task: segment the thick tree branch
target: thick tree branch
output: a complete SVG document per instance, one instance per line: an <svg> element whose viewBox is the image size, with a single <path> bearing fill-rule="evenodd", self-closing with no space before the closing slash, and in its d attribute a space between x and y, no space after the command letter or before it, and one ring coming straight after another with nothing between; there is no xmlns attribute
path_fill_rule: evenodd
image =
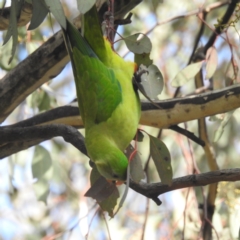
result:
<svg viewBox="0 0 240 240"><path fill-rule="evenodd" d="M226 112L240 107L240 83L232 86L219 90L209 92L197 95L190 96L155 102L159 107L159 108L148 102L143 101L141 104L142 106L142 115L140 120L140 124L160 128L169 128L170 126L196 119ZM12 127L21 127L38 125L42 124L57 123L67 124L78 128L83 127L77 104L74 104L56 108L40 114L34 117L12 125Z"/></svg>
<svg viewBox="0 0 240 240"><path fill-rule="evenodd" d="M150 126L161 128L170 128L174 125L196 119L226 112L240 107L240 85L238 84L224 89L198 95L172 99L170 100L160 101L157 103L160 109L148 102L142 102L142 113L140 121L140 124ZM32 127L41 125L60 124L70 125L76 128L82 128L83 126L82 120L79 114L78 106L66 105L68 106L59 107L40 114L28 119L6 127L1 127L0 130L7 128L16 128L20 129L28 127ZM24 142L23 140L19 143L7 143L8 141L2 137L2 143L6 143L6 145L0 147L0 159L39 143L38 139L35 138L34 134L29 142ZM45 137L42 141L49 139Z"/></svg>
<svg viewBox="0 0 240 240"><path fill-rule="evenodd" d="M147 197L152 199L154 201L160 206L161 202L158 198L161 194L171 191L184 188L202 186L206 186L206 185L215 183L223 181L227 181L231 182L238 181L240 180L240 168L236 168L234 169L227 169L216 171L208 172L196 175L190 175L173 179L172 184L171 186L165 185L161 183L154 183L150 184L142 183L138 184L134 182L131 181L130 186L132 189L141 194Z"/></svg>
<svg viewBox="0 0 240 240"><path fill-rule="evenodd" d="M81 134L76 128L69 126L61 124L48 124L50 125L41 126L27 127L21 128L23 127L10 128L8 127L0 128L0 137L1 135L0 144L0 158L6 157L6 149L10 149L15 153L19 151L19 149L22 150L26 149L43 141L59 136L63 137L65 141L70 143L79 150L87 156L87 153L84 142L84 138Z"/></svg>

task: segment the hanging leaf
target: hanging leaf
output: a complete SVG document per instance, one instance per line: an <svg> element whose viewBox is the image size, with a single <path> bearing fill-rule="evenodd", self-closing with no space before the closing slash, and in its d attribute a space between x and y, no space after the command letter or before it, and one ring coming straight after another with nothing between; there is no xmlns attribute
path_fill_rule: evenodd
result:
<svg viewBox="0 0 240 240"><path fill-rule="evenodd" d="M33 185L34 190L38 200L46 203L49 192L49 185L48 181L52 178L53 170L52 165L52 161L51 157L49 153L44 147L40 146L36 146L35 149L32 164L32 171L33 177L38 179L39 180L35 183Z"/></svg>
<svg viewBox="0 0 240 240"><path fill-rule="evenodd" d="M12 44L13 40L11 37L10 40L2 47L0 47L0 68L6 71L9 71L15 67L18 63L18 61L16 57L13 58L10 64L9 61L9 57L11 57L12 51Z"/></svg>
<svg viewBox="0 0 240 240"><path fill-rule="evenodd" d="M101 176L97 169L95 165L94 165L90 175L91 187L85 194L86 197L90 197L96 200L103 211L107 211L110 217L113 217L113 211L115 207L117 204L117 200L119 197L119 193L117 188L115 184L111 182L108 182L105 178Z"/></svg>
<svg viewBox="0 0 240 240"><path fill-rule="evenodd" d="M4 9L6 4L7 0L3 0L3 2L1 8Z"/></svg>
<svg viewBox="0 0 240 240"><path fill-rule="evenodd" d="M164 84L163 77L160 71L156 65L150 65L150 66L146 68L145 66L141 65L139 71L144 70L147 72L141 75L141 84L143 87L146 94L150 99L155 100L153 99L158 99L158 95L162 92Z"/></svg>
<svg viewBox="0 0 240 240"><path fill-rule="evenodd" d="M136 136L132 139L136 140L135 139L137 140L135 141L142 142L144 138L144 134L140 131L142 130L138 130L136 134L138 136Z"/></svg>
<svg viewBox="0 0 240 240"><path fill-rule="evenodd" d="M51 99L49 95L44 91L44 96L43 94L42 100L39 105L38 107L40 111L47 110L51 109L50 108L50 105Z"/></svg>
<svg viewBox="0 0 240 240"><path fill-rule="evenodd" d="M217 69L218 59L217 51L215 47L210 47L207 52L206 55L206 79L210 79L212 77L216 70Z"/></svg>
<svg viewBox="0 0 240 240"><path fill-rule="evenodd" d="M204 61L199 61L201 62L194 63L187 66L187 67L183 69L176 75L171 84L174 87L179 87L183 85L191 79L193 79L200 70Z"/></svg>
<svg viewBox="0 0 240 240"><path fill-rule="evenodd" d="M238 240L240 240L240 228L239 226L238 236Z"/></svg>
<svg viewBox="0 0 240 240"><path fill-rule="evenodd" d="M235 111L232 111L225 113L225 115L222 121L221 122L221 123L214 135L214 142L217 142L221 137L224 131L224 129L228 122L232 116L234 112Z"/></svg>
<svg viewBox="0 0 240 240"><path fill-rule="evenodd" d="M35 108L39 107L41 103L43 100L45 93L42 89L37 89L37 90L27 97L26 101L29 107L34 108Z"/></svg>
<svg viewBox="0 0 240 240"><path fill-rule="evenodd" d="M147 67L153 63L153 62L150 58L150 53L148 53L136 54L135 52L134 57L134 62L138 65L136 66L140 66L141 64Z"/></svg>
<svg viewBox="0 0 240 240"><path fill-rule="evenodd" d="M43 0L32 0L33 10L32 15L31 22L28 28L28 30L32 30L38 27L43 21L47 15L48 13L48 9Z"/></svg>
<svg viewBox="0 0 240 240"><path fill-rule="evenodd" d="M16 50L18 39L17 21L18 7L18 1L14 0L12 0L11 3L10 13L10 17L8 29L6 35L4 39L3 45L5 45L9 40L12 36L12 46L11 55L8 61L8 64L10 64L12 60Z"/></svg>
<svg viewBox="0 0 240 240"><path fill-rule="evenodd" d="M39 201L43 201L46 205L47 203L47 198L49 194L50 190L49 191L49 186L48 181L44 180L46 179L41 179L41 180L35 183L34 182L33 188L35 193L38 200Z"/></svg>
<svg viewBox="0 0 240 240"><path fill-rule="evenodd" d="M150 53L152 48L152 44L149 38L145 35L141 33L137 33L137 34L132 35L128 37L124 38L126 45L130 51L136 54ZM139 37L140 35L144 35L143 36L140 40Z"/></svg>
<svg viewBox="0 0 240 240"><path fill-rule="evenodd" d="M166 146L161 140L150 135L149 134L150 140L150 153L151 155L157 170L162 183L164 184L171 185L173 173L172 172L171 161L171 157L168 149Z"/></svg>
<svg viewBox="0 0 240 240"><path fill-rule="evenodd" d="M141 180L145 178L145 175L142 166L141 159L138 153L136 152L133 159L130 160L130 174L131 178L133 181L138 183ZM135 150L131 144L129 144L129 145L125 151L125 155L126 155L128 159Z"/></svg>
<svg viewBox="0 0 240 240"><path fill-rule="evenodd" d="M40 146L36 146L35 149L32 164L32 171L33 177L39 179L39 180L44 177L45 178L49 178L49 176L46 176L46 174L50 169L52 166L52 161L51 157L49 153L44 147Z"/></svg>
<svg viewBox="0 0 240 240"><path fill-rule="evenodd" d="M24 4L25 0L18 0L17 3L17 18L18 20L21 14L22 8Z"/></svg>
<svg viewBox="0 0 240 240"><path fill-rule="evenodd" d="M83 14L84 14L92 8L92 7L96 2L96 0L86 0L88 1L84 0L77 0L77 4L79 12Z"/></svg>
<svg viewBox="0 0 240 240"><path fill-rule="evenodd" d="M51 13L52 13L60 25L65 29L66 29L66 19L62 5L60 1L61 0L45 0L46 5Z"/></svg>

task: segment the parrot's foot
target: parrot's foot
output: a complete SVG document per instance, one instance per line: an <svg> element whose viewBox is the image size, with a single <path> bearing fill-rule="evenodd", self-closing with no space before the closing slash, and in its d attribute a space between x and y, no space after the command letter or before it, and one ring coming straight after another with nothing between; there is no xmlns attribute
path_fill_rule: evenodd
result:
<svg viewBox="0 0 240 240"><path fill-rule="evenodd" d="M142 81L141 76L146 73L148 73L148 71L143 69L144 70L136 71L138 72L134 73L133 80L133 86L135 91L139 90L145 97L146 93L141 83Z"/></svg>
<svg viewBox="0 0 240 240"><path fill-rule="evenodd" d="M132 22L131 18L133 14L130 12L127 16L126 18L122 19L118 19L114 20L114 25L126 25L131 23Z"/></svg>
<svg viewBox="0 0 240 240"><path fill-rule="evenodd" d="M108 12L105 12L103 17L104 19L104 21L102 23L102 29L104 36L106 36L108 40L112 43L114 40L115 33L114 24L114 17L112 12L110 11L106 11Z"/></svg>

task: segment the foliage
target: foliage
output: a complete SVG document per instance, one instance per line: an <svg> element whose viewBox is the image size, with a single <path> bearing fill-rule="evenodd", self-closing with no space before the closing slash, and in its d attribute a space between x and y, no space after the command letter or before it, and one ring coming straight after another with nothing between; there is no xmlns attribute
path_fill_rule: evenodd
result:
<svg viewBox="0 0 240 240"><path fill-rule="evenodd" d="M163 205L157 206L155 202L130 189L126 200L118 214L110 221L91 198L83 197L90 185L90 170L89 159L70 144L60 138L55 138L7 157L1 161L0 174L3 183L1 189L0 236L4 239L53 239L57 238L80 239L86 236L90 239L102 238L124 239L130 236L135 239L175 239L194 239L209 232L206 227L208 221L212 222L211 230L214 239L237 239L239 232L239 224L235 221L240 218L239 206L240 202L238 181L211 185L213 191L208 191L208 186L179 189L159 196ZM225 22L224 15L231 6L228 2L217 2L209 0L202 3L187 1L144 1L133 9L132 23L119 27L115 47L120 55L133 59L127 48L134 52L136 62L146 64L145 69L154 68L153 72L144 73L142 77L150 79L148 94L153 92L151 99L165 100L173 97L177 87L181 87L178 97L221 89L239 82L238 64L239 22L239 5L233 13L229 21ZM205 143L204 147L188 139L183 135L170 129L159 129L143 125L139 127L151 135L149 139L144 132L144 137L137 142L137 149L145 174L145 183L159 182L159 174L162 181L171 184L170 174L163 180L165 172L161 170L172 168L173 178L210 171L238 167L239 145L239 109L199 121L192 121L178 125L199 136ZM32 1L39 11L33 10L30 26L17 27L17 15L22 1L12 1L9 27L1 36L1 43L6 45L0 48L0 78L4 76L44 43L50 37L60 29L58 22L64 27L64 14L71 18L77 16L82 1ZM44 83L27 97L9 116L3 124L4 126L18 122L54 108L67 104L75 98L74 82L69 65L57 77ZM171 165L153 161L164 158L162 154L171 155ZM119 195L113 188L114 201L103 203L112 210ZM212 36L220 31L225 32L217 36L211 46L206 47ZM193 57L195 50L194 46L202 48L198 56ZM214 205L215 209L213 216L205 213ZM155 152L159 146L164 149L164 153ZM119 192L123 194L124 186L119 186ZM52 15L46 14L49 7ZM139 35L144 36L139 44ZM8 226L11 231L6 231L4 226ZM154 65L162 71L155 71ZM203 14L199 9L206 9ZM91 180L95 182L93 174ZM152 44L147 43L149 38ZM0 148L5 145L0 143ZM87 10L90 6L84 6Z"/></svg>

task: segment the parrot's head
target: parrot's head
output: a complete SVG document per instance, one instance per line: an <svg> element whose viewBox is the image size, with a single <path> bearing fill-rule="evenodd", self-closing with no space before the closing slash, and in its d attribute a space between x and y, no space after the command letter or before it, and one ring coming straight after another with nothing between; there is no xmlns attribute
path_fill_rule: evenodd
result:
<svg viewBox="0 0 240 240"><path fill-rule="evenodd" d="M125 181L127 177L127 173L128 161L127 157L125 156L123 152L118 149L116 149L113 151L107 153L102 160L95 161L97 168L100 174L108 180L116 180Z"/></svg>

